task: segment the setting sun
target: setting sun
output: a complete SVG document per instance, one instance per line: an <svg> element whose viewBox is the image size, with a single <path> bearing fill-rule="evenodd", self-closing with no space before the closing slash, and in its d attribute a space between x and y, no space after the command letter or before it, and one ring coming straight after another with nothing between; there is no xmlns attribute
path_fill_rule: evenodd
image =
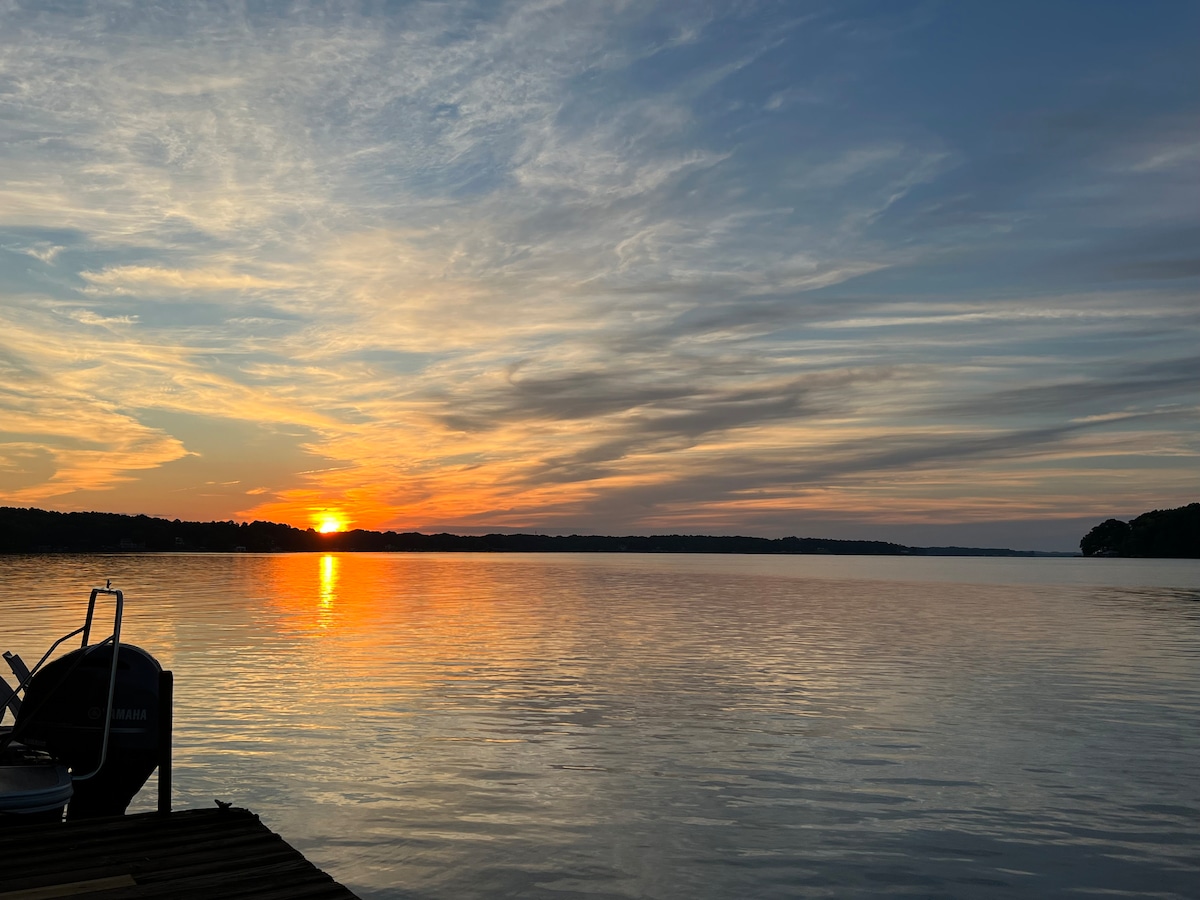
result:
<svg viewBox="0 0 1200 900"><path fill-rule="evenodd" d="M343 519L338 515L333 513L325 512L316 517L317 525L317 531L323 534L333 533L338 532L343 530L345 524Z"/></svg>

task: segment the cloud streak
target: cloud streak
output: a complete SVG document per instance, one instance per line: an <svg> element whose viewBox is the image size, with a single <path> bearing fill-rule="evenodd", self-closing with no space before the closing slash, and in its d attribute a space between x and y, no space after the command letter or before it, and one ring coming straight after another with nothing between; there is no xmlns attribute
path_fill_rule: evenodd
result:
<svg viewBox="0 0 1200 900"><path fill-rule="evenodd" d="M1128 514L1190 500L1197 489L1197 306L1198 110L1179 73L1196 68L1183 38L1196 16L1184 8L1098 13L1086 41L1053 16L1040 43L995 27L991 12L866 4L853 12L819 4L711 4L411 3L371 14L318 4L281 12L157 4L140 14L98 3L51 11L12 3L0 10L0 478L4 501L185 516L277 518L305 526L314 510L337 508L361 527L610 531L715 530L784 535L829 525L953 522ZM209 437L219 433L247 448L240 463ZM210 500L186 499L211 481Z"/></svg>

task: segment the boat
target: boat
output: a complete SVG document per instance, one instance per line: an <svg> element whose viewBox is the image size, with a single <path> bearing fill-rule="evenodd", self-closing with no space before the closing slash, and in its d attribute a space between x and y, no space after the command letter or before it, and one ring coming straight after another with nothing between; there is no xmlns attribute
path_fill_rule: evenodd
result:
<svg viewBox="0 0 1200 900"><path fill-rule="evenodd" d="M83 625L55 641L31 669L15 652L2 654L17 681L13 688L0 676L0 826L43 821L73 820L123 814L161 760L169 759L169 704L163 707L164 684L169 698L169 673L145 650L120 640L125 596L108 582L105 587L92 589ZM112 599L114 609L112 630L102 639L92 640L98 598ZM58 647L79 636L80 646L51 660ZM11 726L3 724L8 713L13 719Z"/></svg>

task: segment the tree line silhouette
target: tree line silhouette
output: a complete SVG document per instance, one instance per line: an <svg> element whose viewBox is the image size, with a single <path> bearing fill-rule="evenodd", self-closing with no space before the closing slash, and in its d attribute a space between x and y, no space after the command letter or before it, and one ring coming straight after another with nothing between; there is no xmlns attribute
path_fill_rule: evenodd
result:
<svg viewBox="0 0 1200 900"><path fill-rule="evenodd" d="M1200 503L1193 503L1183 507L1146 512L1127 522L1111 518L1096 526L1081 539L1080 550L1086 556L1200 559Z"/></svg>
<svg viewBox="0 0 1200 900"><path fill-rule="evenodd" d="M767 554L1029 556L1045 554L996 548L910 547L890 542L789 537L775 539L739 536L678 535L626 536L511 534L462 535L435 533L353 530L328 534L265 521L241 522L229 521L195 522L101 512L62 512L0 506L0 553L93 552L314 552L331 551L402 552L439 551L476 552L594 552Z"/></svg>

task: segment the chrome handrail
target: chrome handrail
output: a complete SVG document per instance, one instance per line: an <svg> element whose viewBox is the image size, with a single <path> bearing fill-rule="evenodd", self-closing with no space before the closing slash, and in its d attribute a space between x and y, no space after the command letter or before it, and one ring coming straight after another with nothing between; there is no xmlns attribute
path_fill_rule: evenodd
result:
<svg viewBox="0 0 1200 900"><path fill-rule="evenodd" d="M88 644L95 607L96 599L100 593L116 597L113 633L108 638L91 646L91 651L110 643L113 647L108 693L104 715L104 729L99 762L93 770L85 775L72 775L72 781L80 781L89 779L96 775L104 765L106 759L112 719L112 712L120 648L120 635L123 612L123 592L118 589L111 589L111 581L108 581L105 588L94 588L90 595L88 613L82 630L83 634L81 649L88 648Z"/></svg>
<svg viewBox="0 0 1200 900"><path fill-rule="evenodd" d="M106 762L111 726L112 713L119 659L121 626L123 615L123 591L111 588L110 579L104 588L93 588L90 595L88 610L84 625L64 635L54 642L12 692L13 696L26 689L33 678L58 646L71 638L82 633L80 649L89 653L109 644L113 645L113 653L104 719L104 728L99 762L92 771L84 775L72 775L72 781L86 780L95 776ZM116 597L113 631L108 637L94 644L88 645L93 622L97 597L102 594ZM16 736L14 731L6 734L0 744L5 744Z"/></svg>

